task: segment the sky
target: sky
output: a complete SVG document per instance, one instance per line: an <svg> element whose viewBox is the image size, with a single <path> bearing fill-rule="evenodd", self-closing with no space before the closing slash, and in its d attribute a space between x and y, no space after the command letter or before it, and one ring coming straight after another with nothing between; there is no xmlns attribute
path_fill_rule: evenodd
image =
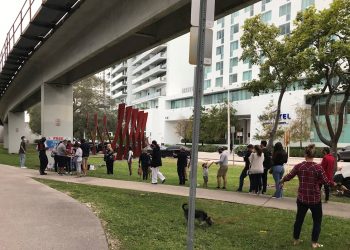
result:
<svg viewBox="0 0 350 250"><path fill-rule="evenodd" d="M19 13L21 8L26 0L0 0L0 52L3 46L8 32L15 19Z"/></svg>

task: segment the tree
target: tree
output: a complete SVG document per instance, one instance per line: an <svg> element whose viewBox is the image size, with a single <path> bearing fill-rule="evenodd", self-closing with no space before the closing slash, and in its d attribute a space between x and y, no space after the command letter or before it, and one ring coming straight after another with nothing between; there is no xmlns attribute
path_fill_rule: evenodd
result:
<svg viewBox="0 0 350 250"><path fill-rule="evenodd" d="M225 138L227 131L227 103L225 103L220 105L216 105L206 109L203 106L201 112L200 138L200 140L202 143L221 143L224 141L226 141ZM236 110L230 107L230 121L232 127L237 123L236 115L235 117ZM191 116L190 121L194 120ZM192 131L192 126L191 129Z"/></svg>
<svg viewBox="0 0 350 250"><path fill-rule="evenodd" d="M256 129L256 133L253 138L256 140L265 140L269 139L271 131L273 128L275 120L276 112L277 112L276 107L273 102L272 99L265 108L265 112L257 117L262 127L262 130ZM279 139L283 137L284 133L284 129L279 125L278 124L274 138Z"/></svg>
<svg viewBox="0 0 350 250"><path fill-rule="evenodd" d="M296 118L292 121L289 127L290 133L291 141L300 143L300 148L302 148L302 142L310 139L310 123L308 118L311 116L311 112L310 108L306 107L300 107L300 106L295 109L296 114Z"/></svg>
<svg viewBox="0 0 350 250"><path fill-rule="evenodd" d="M280 34L280 29L273 25L268 25L261 21L261 16L259 15L246 20L243 27L244 33L241 38L241 46L243 50L241 60L248 61L252 64L256 65L260 67L259 79L255 79L244 84L245 87L255 95L259 95L259 93L279 92L278 102L271 129L268 134L268 148L272 148L273 142L277 132L281 110L281 105L283 97L288 88L293 86L301 76L301 63L296 51L294 41L289 38L289 36L281 37Z"/></svg>
<svg viewBox="0 0 350 250"><path fill-rule="evenodd" d="M298 43L300 55L303 61L304 79L302 83L305 89L312 89L313 94L309 96L311 104L311 116L318 136L322 142L331 148L336 157L337 145L343 129L345 107L348 102L350 94L350 70L349 66L350 60L350 1L346 0L334 0L328 9L318 11L314 8L310 8L303 12L298 14L296 21L296 28L293 33L291 38ZM323 113L317 113L316 107L324 100ZM327 131L325 134L320 127L320 123L323 119L326 123Z"/></svg>
<svg viewBox="0 0 350 250"><path fill-rule="evenodd" d="M28 108L28 113L30 117L29 124L29 126L31 130L34 134L39 135L41 134L41 107L40 103L33 106L29 109Z"/></svg>
<svg viewBox="0 0 350 250"><path fill-rule="evenodd" d="M176 125L176 132L179 136L183 138L185 145L187 144L185 143L192 141L191 136L192 126L192 122L189 120L179 120Z"/></svg>

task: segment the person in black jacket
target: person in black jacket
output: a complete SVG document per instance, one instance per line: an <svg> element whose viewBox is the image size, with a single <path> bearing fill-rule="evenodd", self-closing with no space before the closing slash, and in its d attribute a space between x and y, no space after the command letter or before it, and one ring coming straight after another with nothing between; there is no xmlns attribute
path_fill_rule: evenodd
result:
<svg viewBox="0 0 350 250"><path fill-rule="evenodd" d="M107 174L111 174L113 175L114 156L114 152L111 146L111 144L107 144L107 146L104 156L104 160L106 163L107 170Z"/></svg>
<svg viewBox="0 0 350 250"><path fill-rule="evenodd" d="M269 169L273 166L272 165L271 152L266 148L267 144L267 142L266 140L262 140L260 145L262 149L262 151L264 155L263 168L264 166L264 172L262 176L262 185L263 185L262 189L262 193L263 195L266 191L267 187L267 177Z"/></svg>
<svg viewBox="0 0 350 250"><path fill-rule="evenodd" d="M45 170L48 164L48 159L46 153L46 151L48 148L45 142L46 142L46 138L44 137L42 137L38 142L37 146L37 150L39 153L40 166L39 171L40 175L47 175L47 173L45 173Z"/></svg>
<svg viewBox="0 0 350 250"><path fill-rule="evenodd" d="M279 184L284 174L284 164L288 162L288 157L286 152L283 148L282 144L278 141L274 146L274 148L272 158L273 165L272 170L273 177L275 181L275 186L276 190L274 196L273 194L273 198L282 198L283 195L281 186Z"/></svg>
<svg viewBox="0 0 350 250"><path fill-rule="evenodd" d="M143 149L141 154L139 158L139 168L142 168L143 178L143 180L147 180L148 178L148 169L150 166L151 158L150 160L150 155L148 154L146 149Z"/></svg>
<svg viewBox="0 0 350 250"><path fill-rule="evenodd" d="M243 184L244 184L244 180L248 174L247 173L249 169L250 165L249 157L251 154L253 150L253 146L254 145L250 144L247 146L247 150L244 156L245 166L242 171L240 177L239 182L239 186L237 190L237 192L242 192ZM251 192L251 189L252 185L250 184L249 192ZM250 174L249 177L250 179ZM251 181L250 182L251 184Z"/></svg>
<svg viewBox="0 0 350 250"><path fill-rule="evenodd" d="M152 184L157 184L158 180L158 176L161 180L163 184L164 183L166 179L163 174L159 171L159 167L162 166L162 162L161 157L160 147L155 140L153 140L151 145L152 151L151 170L152 168Z"/></svg>
<svg viewBox="0 0 350 250"><path fill-rule="evenodd" d="M185 168L187 167L188 163L188 157L184 148L182 147L180 147L180 152L176 154L174 152L173 157L176 158L177 158L177 169L179 180L179 185L185 185Z"/></svg>

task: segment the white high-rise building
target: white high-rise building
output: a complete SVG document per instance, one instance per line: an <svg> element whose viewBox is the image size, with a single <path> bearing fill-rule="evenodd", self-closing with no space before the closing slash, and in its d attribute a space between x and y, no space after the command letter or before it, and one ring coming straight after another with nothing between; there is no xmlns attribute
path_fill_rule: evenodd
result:
<svg viewBox="0 0 350 250"><path fill-rule="evenodd" d="M243 33L242 27L246 19L258 14L262 14L262 20L267 23L274 24L279 27L282 35L288 34L293 28L293 21L299 11L303 10L312 5L319 9L327 8L333 0L262 0L262 1L217 20L214 27L213 60L212 66L205 68L205 74L203 104L207 107L223 103L228 99L237 111L238 123L234 139L236 143L258 143L253 140L253 136L259 128L258 116L263 113L270 100L277 104L278 93L264 94L254 96L242 87L244 83L258 77L259 68L250 64L248 61L244 62L239 60L242 54L242 50L240 46L240 38ZM151 139L155 139L162 143L179 143L181 139L176 133L176 125L179 120L188 119L193 114L193 92L194 68L188 64L189 35L184 35L165 44L157 47L127 61L124 65L126 84L128 91L124 94L127 99L127 104L144 109L150 114L147 126L147 136ZM295 107L305 105L306 91L299 89L292 89L284 95L281 111L285 126L288 126L289 121L295 117ZM344 133L339 143L350 143L350 133ZM344 132L348 126L350 131L350 124L344 124ZM112 93L112 97L118 96ZM313 141L318 142L317 137ZM121 69L119 65L115 67Z"/></svg>

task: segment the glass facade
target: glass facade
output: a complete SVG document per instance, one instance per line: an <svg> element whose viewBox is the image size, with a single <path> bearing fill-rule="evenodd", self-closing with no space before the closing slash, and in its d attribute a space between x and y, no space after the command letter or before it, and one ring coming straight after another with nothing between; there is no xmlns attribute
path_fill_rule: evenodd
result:
<svg viewBox="0 0 350 250"><path fill-rule="evenodd" d="M207 105L223 103L228 100L227 99L227 91L224 92L223 92L212 94L204 95L202 101L202 105ZM229 92L230 94L230 102L235 101L251 99L252 95L251 93L244 89L241 89L237 90L233 90ZM171 101L171 109L176 109L180 108L193 107L193 99L191 96L190 98L186 98L182 99L174 100Z"/></svg>
<svg viewBox="0 0 350 250"><path fill-rule="evenodd" d="M239 44L238 40L231 42L230 45L230 57L233 57L235 49L236 50L238 50L239 46Z"/></svg>
<svg viewBox="0 0 350 250"><path fill-rule="evenodd" d="M252 71L250 70L248 71L244 71L243 74L243 81L251 81L252 79Z"/></svg>
<svg viewBox="0 0 350 250"><path fill-rule="evenodd" d="M287 23L279 26L280 31L280 35L285 35L290 34L290 23Z"/></svg>
<svg viewBox="0 0 350 250"><path fill-rule="evenodd" d="M268 11L264 13L262 13L261 18L261 20L265 23L267 23L271 21L272 19L272 11Z"/></svg>
<svg viewBox="0 0 350 250"><path fill-rule="evenodd" d="M230 75L229 76L229 82L230 86L232 83L236 83L238 81L238 77L237 74L232 74Z"/></svg>
<svg viewBox="0 0 350 250"><path fill-rule="evenodd" d="M239 25L238 23L233 25L232 25L230 29L230 40L233 40L234 34L238 33L239 31Z"/></svg>
<svg viewBox="0 0 350 250"><path fill-rule="evenodd" d="M222 87L223 85L223 77L218 77L217 79L216 77L215 83L215 87Z"/></svg>
<svg viewBox="0 0 350 250"><path fill-rule="evenodd" d="M301 7L302 10L304 10L312 5L316 4L315 3L315 0L302 0Z"/></svg>
<svg viewBox="0 0 350 250"><path fill-rule="evenodd" d="M232 73L233 71L233 67L239 66L238 65L238 61L239 61L238 57L233 57L235 58L231 58L230 61L230 68L229 72Z"/></svg>

